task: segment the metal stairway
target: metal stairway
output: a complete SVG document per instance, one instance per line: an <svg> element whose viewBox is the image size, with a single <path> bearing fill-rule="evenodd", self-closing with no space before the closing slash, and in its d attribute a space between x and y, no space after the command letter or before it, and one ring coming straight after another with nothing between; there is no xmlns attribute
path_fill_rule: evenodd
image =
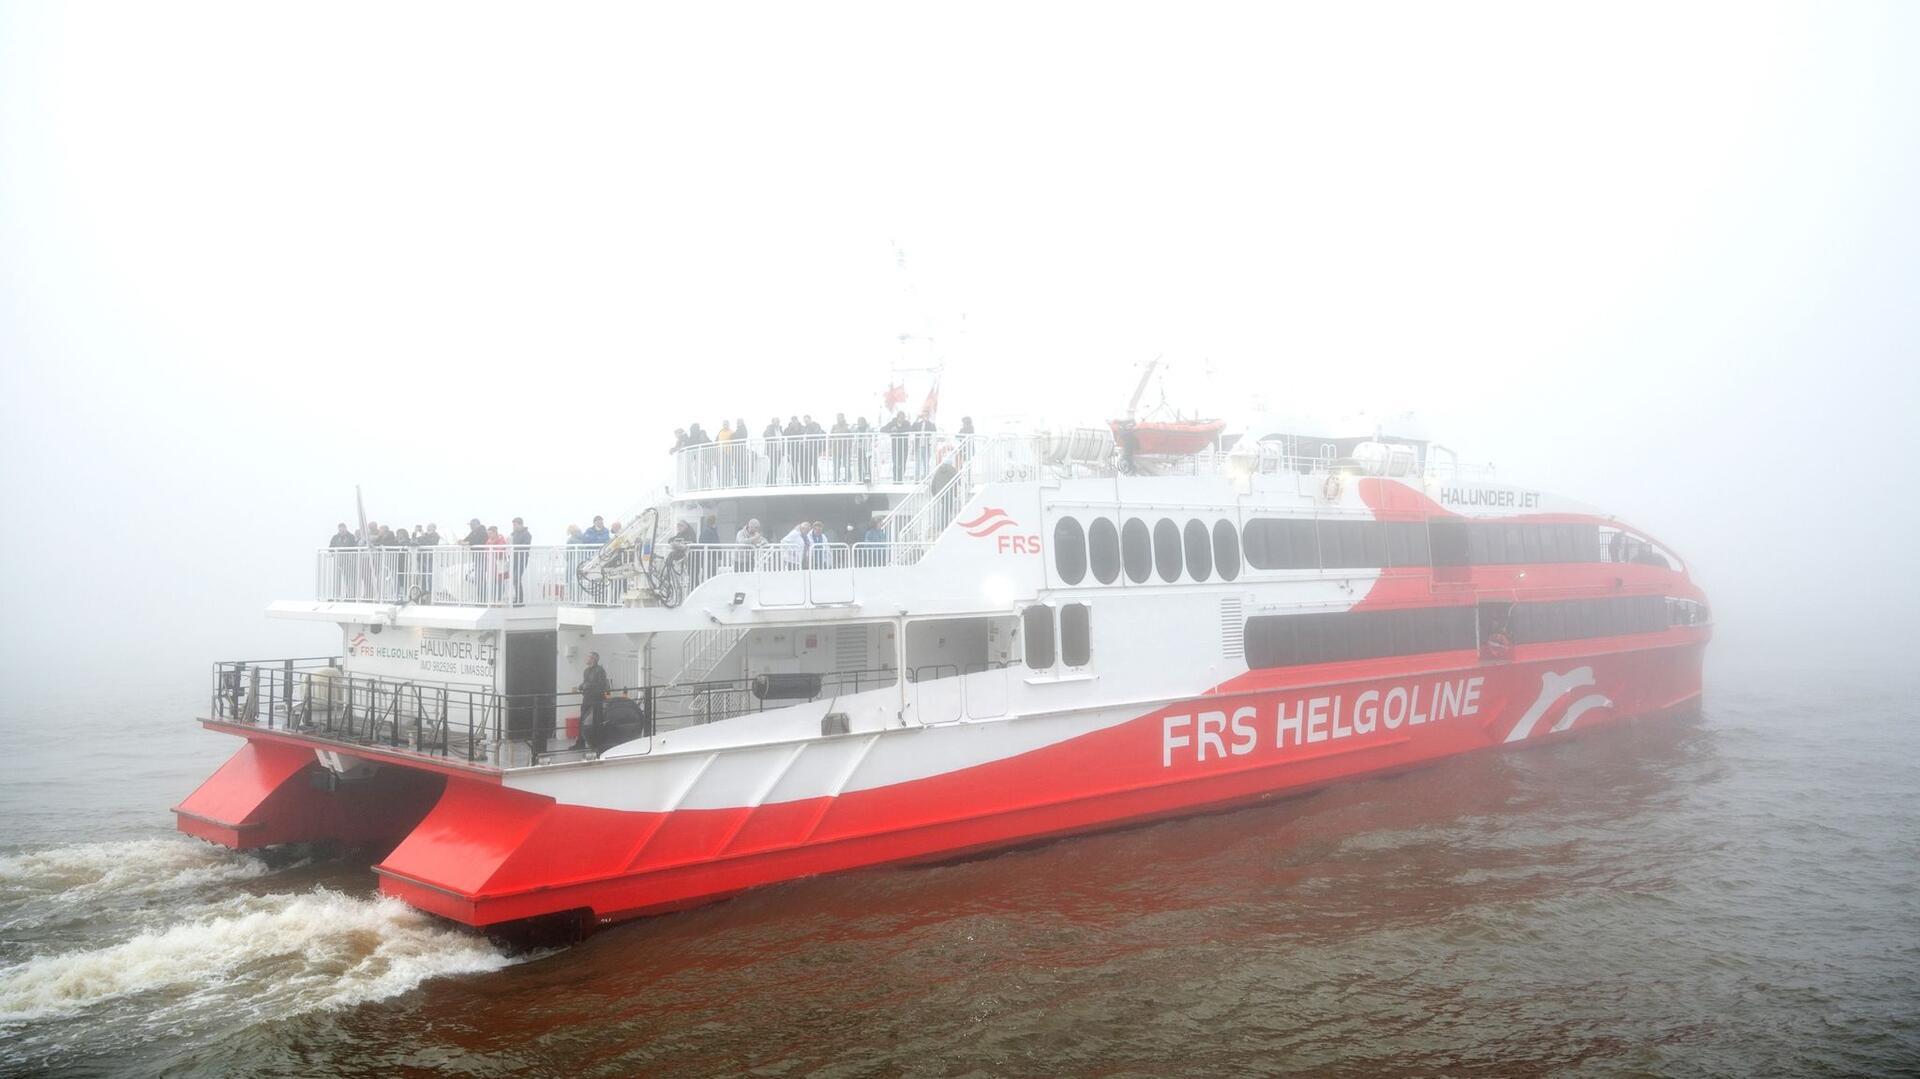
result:
<svg viewBox="0 0 1920 1079"><path fill-rule="evenodd" d="M749 631L748 627L721 626L689 634L682 646L682 664L680 670L667 684L667 688L704 681L724 661L745 637Z"/></svg>

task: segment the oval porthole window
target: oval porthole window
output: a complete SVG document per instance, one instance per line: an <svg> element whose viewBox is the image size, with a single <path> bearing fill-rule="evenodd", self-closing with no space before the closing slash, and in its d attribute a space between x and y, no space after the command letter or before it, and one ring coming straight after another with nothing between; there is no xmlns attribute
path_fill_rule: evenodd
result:
<svg viewBox="0 0 1920 1079"><path fill-rule="evenodd" d="M1220 520L1213 527L1213 552L1215 567L1223 580L1232 581L1236 579L1240 570L1240 556L1238 533L1232 522Z"/></svg>
<svg viewBox="0 0 1920 1079"><path fill-rule="evenodd" d="M1076 518L1062 517L1056 523L1053 538L1057 574L1061 582L1067 585L1077 585L1084 579L1087 568L1087 550L1083 528Z"/></svg>
<svg viewBox="0 0 1920 1079"><path fill-rule="evenodd" d="M1090 524L1088 531L1089 563L1094 577L1100 584L1111 585L1117 580L1121 571L1121 558L1119 532L1112 520L1099 517Z"/></svg>
<svg viewBox="0 0 1920 1079"><path fill-rule="evenodd" d="M1190 519L1186 524L1183 531L1185 562L1188 575L1196 582L1204 582L1210 578L1212 571L1212 555L1210 535L1206 525L1197 519Z"/></svg>
<svg viewBox="0 0 1920 1079"><path fill-rule="evenodd" d="M1154 525L1153 541L1155 568L1163 581L1171 583L1179 579L1183 562L1182 539L1180 529L1172 520L1163 518Z"/></svg>
<svg viewBox="0 0 1920 1079"><path fill-rule="evenodd" d="M1152 573L1153 563L1152 544L1149 530L1145 523L1138 519L1128 519L1121 530L1121 545L1123 565L1128 579L1136 584L1146 582Z"/></svg>

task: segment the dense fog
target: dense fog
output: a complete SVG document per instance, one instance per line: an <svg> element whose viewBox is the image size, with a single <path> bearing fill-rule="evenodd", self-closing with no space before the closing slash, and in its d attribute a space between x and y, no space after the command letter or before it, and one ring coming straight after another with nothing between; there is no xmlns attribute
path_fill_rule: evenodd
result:
<svg viewBox="0 0 1920 1079"><path fill-rule="evenodd" d="M672 428L739 417L875 415L894 366L945 358L942 423L1093 425L1120 413L1143 361L1165 357L1173 404L1200 414L1419 412L1433 436L1517 479L1603 506L1676 546L1716 601L1719 662L1907 661L1902 637L1920 598L1911 556L1920 313L1920 12L1910 5L1300 8L1053 15L1030 7L666 9L0 5L0 379L4 379L4 682L7 698L201 684L213 659L329 652L332 628L266 620L267 602L311 593L314 550L365 494L367 516L404 525L526 518L538 543L560 542L565 525L628 512L665 479Z"/></svg>

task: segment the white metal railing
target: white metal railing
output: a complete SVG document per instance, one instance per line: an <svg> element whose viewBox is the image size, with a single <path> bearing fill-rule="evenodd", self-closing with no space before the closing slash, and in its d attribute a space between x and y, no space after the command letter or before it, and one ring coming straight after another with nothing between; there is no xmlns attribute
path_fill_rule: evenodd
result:
<svg viewBox="0 0 1920 1079"><path fill-rule="evenodd" d="M932 472L935 444L949 441L954 437L933 432L865 432L856 433L744 438L685 447L673 453L675 489L681 493L737 488L837 485L868 486L919 482Z"/></svg>
<svg viewBox="0 0 1920 1079"><path fill-rule="evenodd" d="M1046 463L1058 469L1093 464L1073 457L1072 448L1086 449L1079 443L1056 447L1056 436L997 436L944 434L936 432L873 432L869 433L743 439L685 447L673 453L675 489L682 493L753 487L876 486L920 484L933 480L944 462L992 462L995 472L1011 470L1016 474L995 478L1031 478Z"/></svg>
<svg viewBox="0 0 1920 1079"><path fill-rule="evenodd" d="M482 546L444 545L429 547L324 548L318 553L316 586L319 599L342 601L498 606L521 604L564 604L585 605L621 602L617 596L595 598L581 587L576 570L599 549L590 545L550 546Z"/></svg>
<svg viewBox="0 0 1920 1079"><path fill-rule="evenodd" d="M875 486L921 484L934 480L943 462L970 468L968 491L982 482L1027 480L1042 475L1110 474L1117 460L1111 431L1089 428L1028 435L956 435L934 432L879 432L746 438L681 448L673 453L675 489L681 493L760 487ZM1192 454L1155 456L1135 461L1141 472L1159 475L1233 473L1317 473L1352 464L1336 460L1331 446L1322 445L1317 453L1302 453L1292 439L1239 444L1229 451L1210 446ZM1429 445L1423 471L1431 477L1491 480L1492 466L1461 463L1449 448Z"/></svg>
<svg viewBox="0 0 1920 1079"><path fill-rule="evenodd" d="M316 597L330 601L483 606L541 605L618 606L639 599L648 586L644 577L611 577L591 584L581 581L579 571L600 549L589 545L530 547L453 547L322 548L317 554ZM778 589L761 588L765 604L850 601L854 575L859 571L916 564L932 543L779 543L762 545L730 544L673 545L634 557L647 558L671 575L680 596L714 578L737 575L784 580Z"/></svg>

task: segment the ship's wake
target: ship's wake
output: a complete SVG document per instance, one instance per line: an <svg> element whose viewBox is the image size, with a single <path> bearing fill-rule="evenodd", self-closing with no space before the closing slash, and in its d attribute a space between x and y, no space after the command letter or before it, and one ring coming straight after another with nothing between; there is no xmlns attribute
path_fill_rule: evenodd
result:
<svg viewBox="0 0 1920 1079"><path fill-rule="evenodd" d="M275 893L273 869L259 859L189 842L156 839L122 843L90 844L0 858L0 922L15 939L0 975L0 1061L32 1060L75 1038L93 1042L108 1028L116 1041L160 1033L193 1016L217 1014L230 1022L270 1021L317 1010L339 1008L402 994L433 977L497 970L521 960L481 936L447 925L392 899L356 897L323 885Z"/></svg>
<svg viewBox="0 0 1920 1079"><path fill-rule="evenodd" d="M57 900L62 909L73 909L98 899L152 896L259 877L268 872L268 865L260 859L177 837L73 845L0 857L0 910L5 911L6 928L29 922L42 900Z"/></svg>

